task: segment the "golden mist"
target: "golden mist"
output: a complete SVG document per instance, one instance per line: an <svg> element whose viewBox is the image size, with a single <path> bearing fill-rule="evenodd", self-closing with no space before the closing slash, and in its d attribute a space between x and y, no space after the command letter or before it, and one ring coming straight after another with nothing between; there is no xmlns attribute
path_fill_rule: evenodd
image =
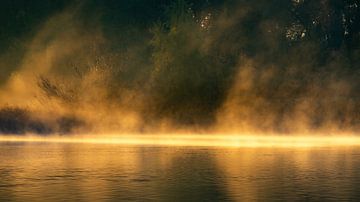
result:
<svg viewBox="0 0 360 202"><path fill-rule="evenodd" d="M360 146L360 137L349 135L317 136L295 135L282 136L276 135L242 135L206 134L179 134L169 135L165 134L147 135L132 134L124 135L105 135L85 135L63 136L51 136L47 137L28 135L30 136L0 136L0 142L35 142L58 143L75 143L98 144L132 145L141 146L170 146L193 147L222 147L245 148L267 148L271 147L282 148L297 148L320 147L355 146Z"/></svg>

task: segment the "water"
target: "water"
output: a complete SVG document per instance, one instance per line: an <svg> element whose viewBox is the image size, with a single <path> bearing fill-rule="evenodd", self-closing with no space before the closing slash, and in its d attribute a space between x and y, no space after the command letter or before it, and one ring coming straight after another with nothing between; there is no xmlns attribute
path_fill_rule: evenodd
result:
<svg viewBox="0 0 360 202"><path fill-rule="evenodd" d="M2 142L0 146L0 201L155 201L206 201L281 200L313 200L317 201L328 200L360 200L360 147L298 149L270 148L242 148L170 147L145 147L91 144L51 143L10 143Z"/></svg>

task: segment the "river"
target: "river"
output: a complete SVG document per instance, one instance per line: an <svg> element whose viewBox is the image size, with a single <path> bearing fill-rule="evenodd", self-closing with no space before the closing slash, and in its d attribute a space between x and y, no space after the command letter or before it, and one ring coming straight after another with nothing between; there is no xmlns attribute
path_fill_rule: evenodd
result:
<svg viewBox="0 0 360 202"><path fill-rule="evenodd" d="M291 201L296 200L313 200L317 201L330 200L336 201L343 200L360 201L360 147L352 146L347 147L291 148L247 148L163 146L131 146L111 144L95 144L32 142L0 142L0 201L231 201L258 200L262 201L283 200Z"/></svg>

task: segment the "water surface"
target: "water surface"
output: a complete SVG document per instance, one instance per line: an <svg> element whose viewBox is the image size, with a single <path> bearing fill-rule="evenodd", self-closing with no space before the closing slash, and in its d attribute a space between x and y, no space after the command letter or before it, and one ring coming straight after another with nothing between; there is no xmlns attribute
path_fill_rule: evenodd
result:
<svg viewBox="0 0 360 202"><path fill-rule="evenodd" d="M0 201L120 201L229 201L252 200L317 200L360 200L360 147L295 148L228 148L144 146L133 146L98 144L43 143L0 142Z"/></svg>

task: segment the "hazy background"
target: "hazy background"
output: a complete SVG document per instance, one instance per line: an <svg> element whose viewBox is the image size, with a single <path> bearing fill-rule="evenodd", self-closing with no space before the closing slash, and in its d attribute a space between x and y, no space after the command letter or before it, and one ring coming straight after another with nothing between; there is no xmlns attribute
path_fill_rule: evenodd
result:
<svg viewBox="0 0 360 202"><path fill-rule="evenodd" d="M100 133L108 132L127 133L197 132L236 133L279 133L283 134L306 133L357 133L360 129L360 2L355 0L258 0L254 1L238 0L123 0L119 1L83 0L55 0L51 1L37 0L3 0L0 7L0 133L7 134L37 133L41 134Z"/></svg>

